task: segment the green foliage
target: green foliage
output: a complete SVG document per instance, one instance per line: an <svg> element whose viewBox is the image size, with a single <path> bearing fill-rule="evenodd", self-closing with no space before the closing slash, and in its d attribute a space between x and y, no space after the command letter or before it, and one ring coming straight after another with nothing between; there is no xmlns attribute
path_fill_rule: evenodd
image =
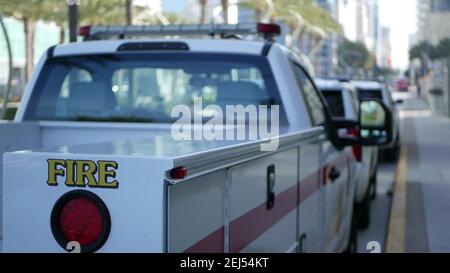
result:
<svg viewBox="0 0 450 273"><path fill-rule="evenodd" d="M7 16L11 16L18 19L28 18L34 21L42 20L45 21L53 21L58 25L63 27L67 26L68 3L64 0L5 0L0 0L0 12ZM126 0L83 0L78 8L80 25L91 24L126 24ZM137 17L140 16L145 17L148 11L146 8L134 6L133 14Z"/></svg>
<svg viewBox="0 0 450 273"><path fill-rule="evenodd" d="M373 54L372 56L364 43L360 42L354 42L347 40L345 40L338 45L337 53L338 55L338 62L339 66L344 68L351 67L356 69L363 68L368 69L372 68L375 64L375 60Z"/></svg>
<svg viewBox="0 0 450 273"><path fill-rule="evenodd" d="M17 111L17 107L9 107L6 112L6 114L5 119L8 120L14 120L15 115Z"/></svg>
<svg viewBox="0 0 450 273"><path fill-rule="evenodd" d="M28 18L32 20L37 20L41 18L45 13L45 9L46 5L42 3L44 1L36 0L29 0L25 1L15 0L0 0L0 12L4 15L13 17L22 21L24 18Z"/></svg>
<svg viewBox="0 0 450 273"><path fill-rule="evenodd" d="M289 15L291 15L293 12L298 13L302 16L306 24L318 27L328 33L342 33L342 29L339 23L325 10L316 4L314 0L273 0L275 8L275 12L274 17ZM249 1L242 4L250 8L261 11L265 8L265 1L261 0L257 0L253 1ZM289 23L295 23L295 19L293 18L289 20L285 20Z"/></svg>
<svg viewBox="0 0 450 273"><path fill-rule="evenodd" d="M437 55L442 58L450 57L450 38L446 38L442 39L436 48L437 52Z"/></svg>
<svg viewBox="0 0 450 273"><path fill-rule="evenodd" d="M417 58L421 58L425 55L426 55L431 59L433 60L442 58L446 58L450 57L450 38L445 38L440 41L438 45L435 46L425 41L420 42L409 50L409 59L411 60Z"/></svg>

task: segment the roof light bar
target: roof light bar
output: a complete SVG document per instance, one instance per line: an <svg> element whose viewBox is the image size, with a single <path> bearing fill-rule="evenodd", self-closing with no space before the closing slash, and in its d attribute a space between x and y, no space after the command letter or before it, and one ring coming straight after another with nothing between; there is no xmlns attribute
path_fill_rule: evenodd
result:
<svg viewBox="0 0 450 273"><path fill-rule="evenodd" d="M127 25L91 26L83 26L79 28L79 35L85 37L85 40L93 40L106 39L112 37L118 37L120 38L136 36L198 36L200 35L205 36L207 35L212 36L221 35L219 36L238 35L261 35L266 39L271 39L275 36L280 34L281 32L279 25L274 24L254 23L245 23L241 24L196 24L174 25L151 25L147 26Z"/></svg>

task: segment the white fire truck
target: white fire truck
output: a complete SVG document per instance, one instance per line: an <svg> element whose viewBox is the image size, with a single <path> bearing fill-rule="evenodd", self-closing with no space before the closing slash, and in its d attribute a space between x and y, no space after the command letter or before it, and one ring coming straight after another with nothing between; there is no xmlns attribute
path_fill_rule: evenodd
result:
<svg viewBox="0 0 450 273"><path fill-rule="evenodd" d="M361 101L361 116L359 122L333 118L300 59L285 47L272 41L280 27L269 24L245 24L241 25L124 26L83 27L79 30L85 41L50 48L41 59L26 90L14 122L0 124L0 148L2 172L2 243L4 252L67 252L79 245L81 252L327 252L355 251L356 233L354 215L356 164L352 152L352 145L384 145L392 142L392 115L380 100ZM279 107L278 120L264 119L270 124L279 123L279 135L267 137L259 135L257 139L204 139L180 140L173 137L174 117L172 111L176 105L184 105L193 112L194 98L201 98L205 107L201 111L200 126L207 124L211 113L229 105ZM276 149L263 150L262 145L275 139L278 143ZM244 126L253 122L249 114L239 124ZM228 125L214 127L216 132L230 130ZM203 39L184 39L183 36L211 36ZM361 138L358 132L360 128L368 132ZM199 124L188 127L195 133Z"/></svg>

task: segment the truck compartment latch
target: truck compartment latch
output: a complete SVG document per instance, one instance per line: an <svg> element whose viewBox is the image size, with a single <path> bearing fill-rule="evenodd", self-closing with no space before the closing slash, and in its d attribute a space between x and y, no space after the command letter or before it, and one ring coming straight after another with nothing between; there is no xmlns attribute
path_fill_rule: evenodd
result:
<svg viewBox="0 0 450 273"><path fill-rule="evenodd" d="M273 208L275 204L275 165L271 165L267 167L267 209L269 210Z"/></svg>

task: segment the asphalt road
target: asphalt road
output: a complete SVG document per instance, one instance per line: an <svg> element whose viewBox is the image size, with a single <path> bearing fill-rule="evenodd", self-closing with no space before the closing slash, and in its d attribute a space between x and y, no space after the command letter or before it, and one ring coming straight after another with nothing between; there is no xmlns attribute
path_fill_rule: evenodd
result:
<svg viewBox="0 0 450 273"><path fill-rule="evenodd" d="M376 199L372 201L371 206L370 224L368 228L364 230L360 230L358 233L358 253L369 253L372 249L369 243L374 241L379 243L381 252L383 252L386 244L386 240L390 213L390 209L392 198L392 192L394 183L395 169L396 163L380 162L378 169L377 195Z"/></svg>
<svg viewBox="0 0 450 273"><path fill-rule="evenodd" d="M392 194L394 185L396 168L397 162L387 162L383 160L381 155L378 168L377 193L376 198L372 201L371 206L370 224L368 228L364 230L360 230L358 233L358 253L371 253L374 242L380 246L380 251L384 252L386 244L392 198ZM412 94L404 92L393 92L393 99L408 99ZM398 108L401 113L403 110L403 106L399 104ZM401 124L399 128L403 128L403 124Z"/></svg>

